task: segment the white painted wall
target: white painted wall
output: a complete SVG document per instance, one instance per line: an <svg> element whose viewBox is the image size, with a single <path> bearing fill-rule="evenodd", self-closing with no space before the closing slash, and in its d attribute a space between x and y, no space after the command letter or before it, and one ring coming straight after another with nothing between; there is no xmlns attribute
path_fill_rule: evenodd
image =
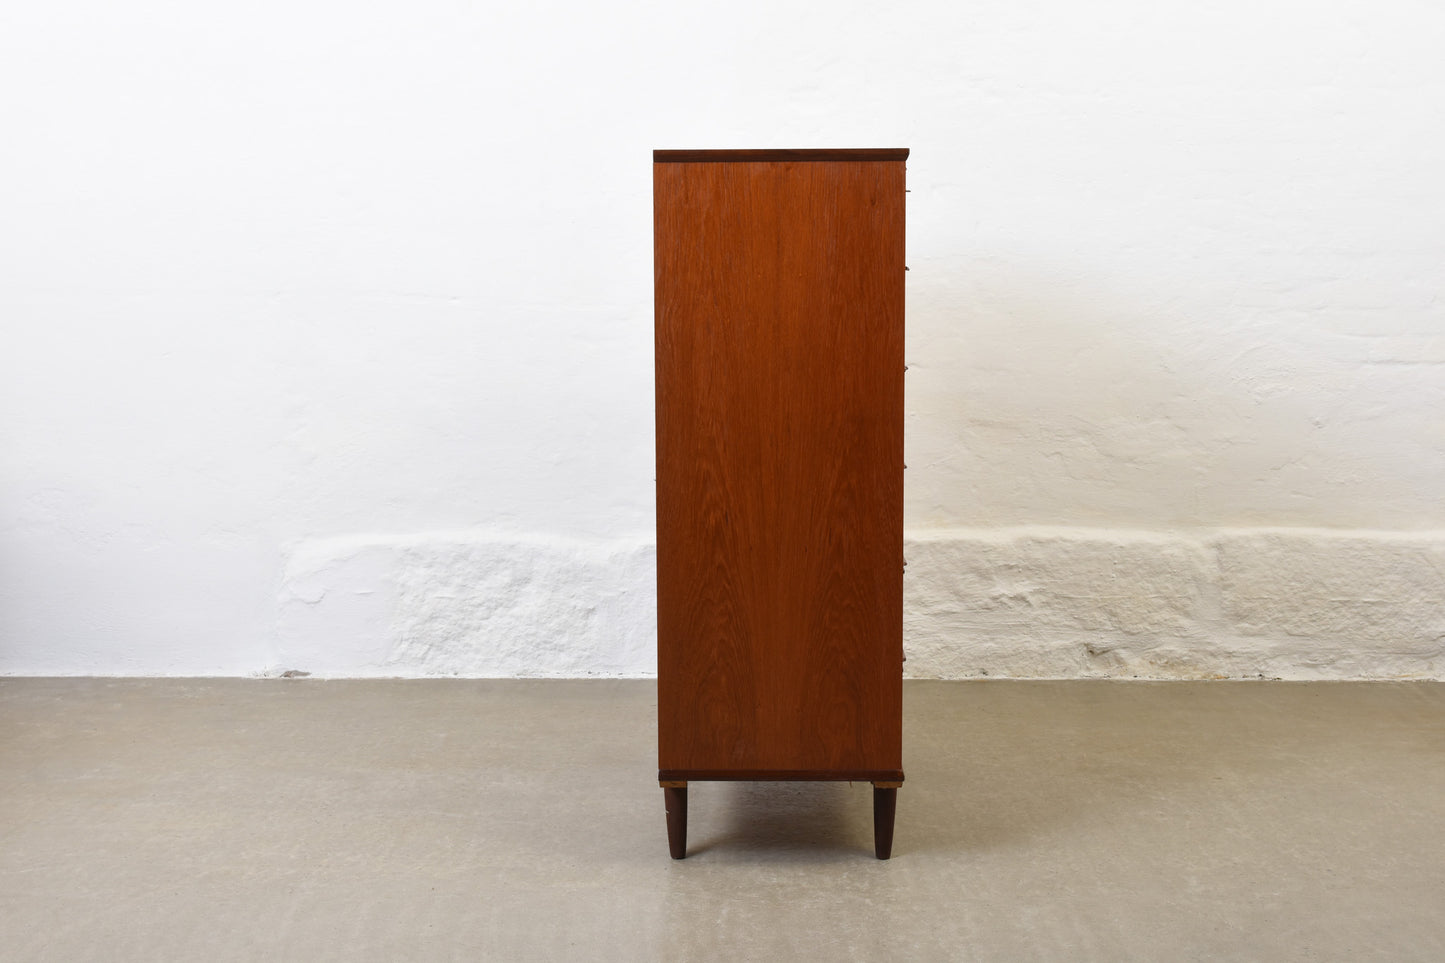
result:
<svg viewBox="0 0 1445 963"><path fill-rule="evenodd" d="M652 670L650 149L655 147L909 146L909 666L921 675L1441 675L1445 626L1445 7L1406 0L1190 4L1115 2L560 4L261 2L242 5L60 0L0 12L0 672L10 673L645 674Z"/></svg>

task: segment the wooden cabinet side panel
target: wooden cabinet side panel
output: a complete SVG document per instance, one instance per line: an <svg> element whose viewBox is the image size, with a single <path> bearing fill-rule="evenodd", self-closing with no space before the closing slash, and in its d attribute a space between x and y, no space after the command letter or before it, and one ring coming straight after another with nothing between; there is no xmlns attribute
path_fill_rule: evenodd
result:
<svg viewBox="0 0 1445 963"><path fill-rule="evenodd" d="M896 162L654 164L660 768L683 770L895 770L901 768L901 643L902 619L904 164Z"/></svg>

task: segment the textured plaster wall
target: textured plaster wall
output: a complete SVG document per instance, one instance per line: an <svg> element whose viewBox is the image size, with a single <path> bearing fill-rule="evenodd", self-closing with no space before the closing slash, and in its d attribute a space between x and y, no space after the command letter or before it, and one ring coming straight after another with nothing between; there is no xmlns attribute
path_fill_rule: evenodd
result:
<svg viewBox="0 0 1445 963"><path fill-rule="evenodd" d="M738 4L470 5L427 0L393 8L294 0L237 6L65 0L0 13L0 322L0 673L647 674L652 670L650 150L655 147L910 146L907 667L917 675L1440 677L1445 603L1445 191L1445 8L1422 2L1024 3Z"/></svg>
<svg viewBox="0 0 1445 963"><path fill-rule="evenodd" d="M1445 671L1444 540L1436 535L1259 528L1170 533L1100 529L991 528L913 533L907 541L905 633L908 674L915 677L1370 678L1440 678ZM347 538L312 542L292 556L286 572L281 605L279 663L323 675L649 675L653 672L655 548L648 540L517 539L472 532L369 539Z"/></svg>

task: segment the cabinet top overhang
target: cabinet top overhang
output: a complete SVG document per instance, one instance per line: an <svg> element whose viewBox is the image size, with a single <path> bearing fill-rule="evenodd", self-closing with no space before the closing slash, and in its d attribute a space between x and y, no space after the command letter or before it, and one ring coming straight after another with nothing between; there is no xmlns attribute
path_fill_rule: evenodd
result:
<svg viewBox="0 0 1445 963"><path fill-rule="evenodd" d="M808 161L904 161L909 155L909 148L876 148L872 149L754 149L732 150L653 150L653 163L746 162Z"/></svg>

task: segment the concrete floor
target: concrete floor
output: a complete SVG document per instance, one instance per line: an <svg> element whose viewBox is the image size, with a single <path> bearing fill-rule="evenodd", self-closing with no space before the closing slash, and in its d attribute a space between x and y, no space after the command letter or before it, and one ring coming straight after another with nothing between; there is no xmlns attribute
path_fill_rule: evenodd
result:
<svg viewBox="0 0 1445 963"><path fill-rule="evenodd" d="M905 762L893 861L871 857L871 792L865 784L693 784L689 859L669 860L655 768L654 684L627 681L0 680L0 958L7 960L777 960L1445 960L1445 684L912 682L907 684Z"/></svg>

